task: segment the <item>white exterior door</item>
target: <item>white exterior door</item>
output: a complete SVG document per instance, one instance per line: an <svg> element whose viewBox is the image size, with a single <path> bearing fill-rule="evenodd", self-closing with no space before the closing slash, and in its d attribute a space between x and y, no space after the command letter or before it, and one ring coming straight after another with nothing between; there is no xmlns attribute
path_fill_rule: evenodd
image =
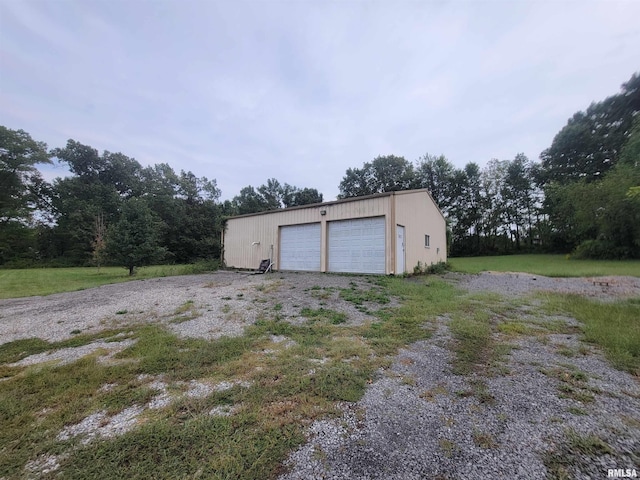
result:
<svg viewBox="0 0 640 480"><path fill-rule="evenodd" d="M380 217L328 222L328 271L333 272L368 273L385 274L385 217Z"/></svg>
<svg viewBox="0 0 640 480"><path fill-rule="evenodd" d="M396 230L396 270L395 274L400 275L404 273L406 268L405 261L405 227L403 226L397 225Z"/></svg>
<svg viewBox="0 0 640 480"><path fill-rule="evenodd" d="M316 271L320 271L321 231L320 223L309 224L286 226L280 227L280 263L279 268L283 270Z"/></svg>

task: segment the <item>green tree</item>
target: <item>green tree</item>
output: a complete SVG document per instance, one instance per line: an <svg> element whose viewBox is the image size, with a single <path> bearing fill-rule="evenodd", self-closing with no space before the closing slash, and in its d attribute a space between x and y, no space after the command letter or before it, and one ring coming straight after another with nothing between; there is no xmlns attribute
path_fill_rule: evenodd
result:
<svg viewBox="0 0 640 480"><path fill-rule="evenodd" d="M33 140L29 134L22 130L12 130L0 125L0 265L8 262L33 261L38 255L36 243L34 213L40 209L46 209L49 186L43 179L36 165L51 163L46 144Z"/></svg>
<svg viewBox="0 0 640 480"><path fill-rule="evenodd" d="M453 202L453 184L456 169L447 159L444 155L434 156L427 153L422 157L418 159L415 170L415 188L425 188L429 190L433 198L443 213L447 215Z"/></svg>
<svg viewBox="0 0 640 480"><path fill-rule="evenodd" d="M548 186L546 201L551 208L550 219L556 234L568 240L568 248L576 247L575 252L578 257L601 258L640 258L640 203L630 193L640 185L640 121L636 121L630 137L622 150L619 162L601 180L595 181L582 180L565 185L554 183Z"/></svg>
<svg viewBox="0 0 640 480"><path fill-rule="evenodd" d="M347 198L386 192L408 190L415 187L416 181L416 175L412 164L402 157L389 155L376 157L372 162L365 162L362 169L348 169L339 186L340 191L339 198Z"/></svg>
<svg viewBox="0 0 640 480"><path fill-rule="evenodd" d="M12 130L0 125L0 229L4 223L15 221L27 223L31 221L34 210L41 204L42 196L42 189L45 183L36 167L37 164L50 164L51 160L47 152L46 144L32 139L29 134L22 130Z"/></svg>
<svg viewBox="0 0 640 480"><path fill-rule="evenodd" d="M306 205L318 203L323 203L323 195L319 193L317 189L313 188L306 188L298 189L295 187L293 187L293 191L287 199L285 206L289 207ZM286 183L285 186L289 186Z"/></svg>
<svg viewBox="0 0 640 480"><path fill-rule="evenodd" d="M541 153L541 157L546 183L554 182L565 184L582 179L593 181L600 179L618 162L623 147L629 137L634 119L640 110L640 75L634 73L630 80L622 85L621 92L604 100L590 105L585 112L580 111L574 114L567 124L555 137L551 146Z"/></svg>
<svg viewBox="0 0 640 480"><path fill-rule="evenodd" d="M234 214L240 215L260 212L270 210L270 205L264 198L254 187L249 185L249 186L242 188L239 194L233 198L232 203L234 211Z"/></svg>
<svg viewBox="0 0 640 480"><path fill-rule="evenodd" d="M157 218L144 200L137 198L131 198L123 202L119 220L108 229L105 251L107 257L111 263L121 265L129 270L129 275L133 275L135 268L153 263L162 259L166 253L166 249L160 246L159 241L160 226Z"/></svg>
<svg viewBox="0 0 640 480"><path fill-rule="evenodd" d="M55 235L59 240L57 244L58 250L56 254L72 264L86 264L92 262L95 217L103 216L105 224L110 225L118 218L122 200L142 195L145 186L142 180L142 168L138 162L120 153L113 153L106 151L101 155L96 149L69 139L65 148L54 149L51 153L62 162L67 164L74 175L53 181L51 200L52 210L55 222Z"/></svg>
<svg viewBox="0 0 640 480"><path fill-rule="evenodd" d="M451 208L453 220L451 224L452 232L452 254L468 255L479 252L481 248L481 237L484 231L483 225L484 200L482 192L481 170L475 162L469 162L463 170L457 170L453 181L454 187L454 196L455 200Z"/></svg>
<svg viewBox="0 0 640 480"><path fill-rule="evenodd" d="M533 177L534 168L533 164L524 154L520 153L511 161L507 163L504 181L501 192L506 223L510 226L512 238L515 242L516 249L520 250L522 237L526 235L531 243L532 239L533 217L536 211L538 198Z"/></svg>
<svg viewBox="0 0 640 480"><path fill-rule="evenodd" d="M316 189L310 188L299 188L286 183L282 184L275 178L271 178L264 184L257 188L250 186L244 187L236 197L234 197L230 204L233 214L246 214L310 204L315 203L321 203L324 197Z"/></svg>

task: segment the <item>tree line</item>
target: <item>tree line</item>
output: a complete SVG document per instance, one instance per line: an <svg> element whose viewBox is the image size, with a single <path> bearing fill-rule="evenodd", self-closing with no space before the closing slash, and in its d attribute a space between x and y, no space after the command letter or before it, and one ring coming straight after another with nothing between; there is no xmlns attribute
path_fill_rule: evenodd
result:
<svg viewBox="0 0 640 480"><path fill-rule="evenodd" d="M216 182L183 170L178 173L165 163L144 167L134 159L121 153L103 152L70 139L64 148L47 149L47 144L33 140L27 132L0 126L0 266L21 267L41 264L66 266L115 264L126 266L132 274L135 267L155 262L189 263L220 258L220 239L224 218L228 216L323 201L316 189L294 187L271 179L257 189L251 186L246 187L231 201L219 202L220 192ZM68 167L70 175L45 182L37 164L52 164L52 157Z"/></svg>
<svg viewBox="0 0 640 480"><path fill-rule="evenodd" d="M473 161L458 169L446 157L427 154L412 162L395 155L380 156L358 168L348 168L339 186L340 198L426 187L447 218L450 254L454 256L543 251L563 252L591 258L640 258L640 76L634 74L618 93L573 115L536 163L520 153L510 160L490 160L483 169ZM153 262L187 263L220 257L220 235L225 217L323 202L323 195L314 188L292 186L272 178L259 187L246 186L231 200L221 202L217 182L184 170L178 173L165 163L145 167L125 154L98 150L70 139L64 148L51 149L25 132L0 126L0 266L118 264L130 269ZM66 165L71 175L46 183L36 165L51 163L53 158Z"/></svg>
<svg viewBox="0 0 640 480"><path fill-rule="evenodd" d="M450 254L454 256L504 254L519 252L571 252L579 258L640 258L640 77L636 72L622 87L620 92L573 115L553 140L552 145L541 154L539 162L532 162L523 153L510 160L492 160L483 168L471 161L459 170L443 156L425 155L412 163L403 158L392 155L378 157L359 168L349 168L340 184L340 198L416 188L427 188L447 218Z"/></svg>

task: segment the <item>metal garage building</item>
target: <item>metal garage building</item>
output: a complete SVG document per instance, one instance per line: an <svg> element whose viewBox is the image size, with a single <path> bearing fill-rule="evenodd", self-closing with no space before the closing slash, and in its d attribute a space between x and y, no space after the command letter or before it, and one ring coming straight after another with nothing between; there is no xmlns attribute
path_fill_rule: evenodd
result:
<svg viewBox="0 0 640 480"><path fill-rule="evenodd" d="M228 268L256 269L263 259L272 258L276 270L389 274L401 274L406 271L411 271L418 262L428 265L446 260L446 226L445 219L426 189L372 195L228 218L223 236L223 261Z"/></svg>

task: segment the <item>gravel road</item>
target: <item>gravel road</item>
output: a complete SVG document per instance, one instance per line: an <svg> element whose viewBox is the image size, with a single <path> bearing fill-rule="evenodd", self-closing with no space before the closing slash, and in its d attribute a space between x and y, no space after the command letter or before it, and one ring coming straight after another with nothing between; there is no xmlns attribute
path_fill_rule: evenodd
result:
<svg viewBox="0 0 640 480"><path fill-rule="evenodd" d="M612 368L596 348L582 344L577 334L549 334L544 341L535 336L521 336L511 342L515 348L502 360L502 375L455 376L451 369L452 355L448 316L437 318L433 337L402 349L390 368L381 371L359 402L345 405L342 418L315 422L308 431L308 442L290 455L282 480L307 479L424 479L545 478L549 461L565 462L572 478L607 478L607 468L640 468L640 385L638 378ZM330 302L330 308L347 313L350 322L357 324L370 318L339 297L336 288L371 287L368 277L290 273L258 275L222 271L206 275L171 277L104 286L78 292L0 301L0 344L33 336L52 341L67 339L80 332L95 332L108 327L151 321L164 323L178 334L189 337L216 338L223 335L239 335L265 311L273 311L274 305L289 322L305 321L297 316L303 307L318 308ZM571 292L605 301L617 298L640 297L640 278L614 277L591 279L553 279L534 275L489 273L466 275L449 273L443 277L465 292L490 291L500 294L506 302L534 291ZM27 358L21 362L72 361L96 348L111 349L112 353L127 346L127 342L94 343L81 349L66 349ZM583 372L578 387L594 399L586 402L559 395L559 391L576 372ZM577 439L598 438L609 447L596 452L576 447ZM481 386L486 390L487 402L469 393ZM517 318L527 318L532 312L523 304ZM551 317L545 320L575 324L571 318ZM121 424L128 425L137 412L132 412Z"/></svg>

